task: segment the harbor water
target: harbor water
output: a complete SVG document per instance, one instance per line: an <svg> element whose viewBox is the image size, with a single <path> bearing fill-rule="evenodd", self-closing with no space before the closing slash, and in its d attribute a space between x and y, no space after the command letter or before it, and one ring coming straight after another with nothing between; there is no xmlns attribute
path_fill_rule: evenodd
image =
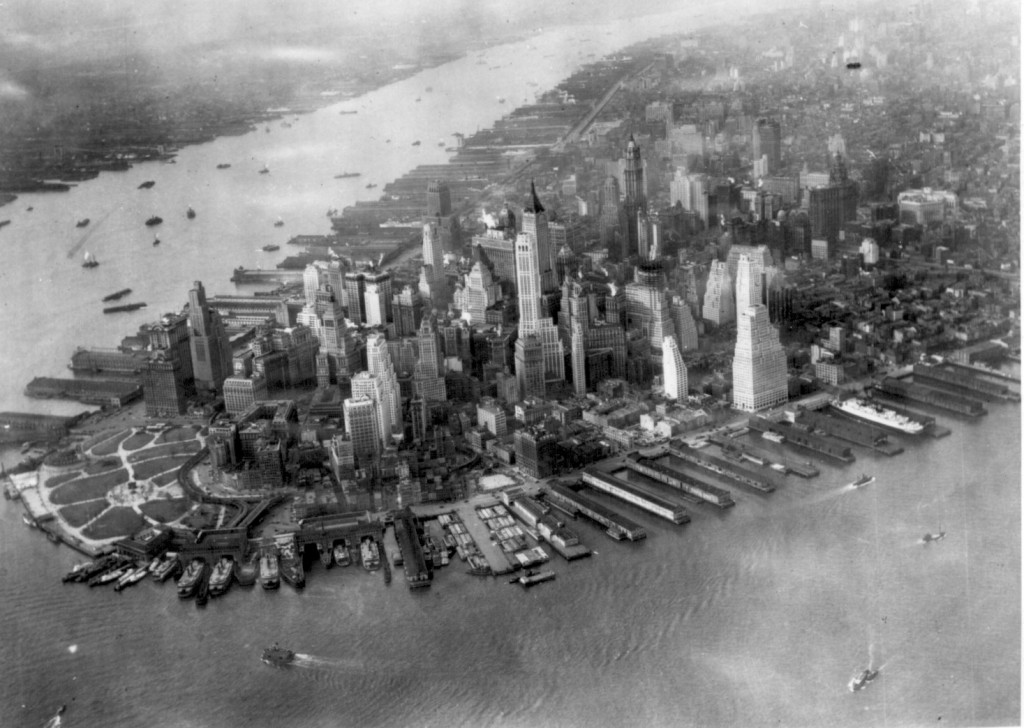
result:
<svg viewBox="0 0 1024 728"><path fill-rule="evenodd" d="M977 422L937 416L953 433L942 440L898 438L906 452L891 458L857 449L857 463L839 467L823 461L816 479L792 477L770 496L731 487L736 508L691 507L692 523L679 527L622 504L613 504L648 530L645 542L612 542L595 526L573 523L595 555L569 565L555 557L556 580L525 591L503 579L470 577L459 561L437 573L432 588L412 593L399 578L385 586L380 572L312 565L304 592L234 588L202 609L149 580L122 592L61 584L60 577L79 557L22 525L18 502L0 504L4 619L0 623L0 709L8 725L42 726L62 703L65 726L494 726L823 726L1013 725L1020 721L1020 406L994 403ZM309 115L294 124L182 150L176 164L149 164L84 183L66 195L25 195L2 213L14 222L2 232L8 262L0 272L6 338L0 409L34 409L19 393L32 375L62 375L74 344L110 345L162 311L180 309L192 280L202 280L211 294L233 290L228 278L234 265L271 265L288 251L267 255L258 249L294 234L327 232L326 209L371 196L366 182L384 183L419 163L444 160L438 138L488 125L504 111L497 95L516 101L559 80L608 44L641 39L651 30L632 27L568 38L551 31L523 43L497 47ZM100 297L127 286L150 308L116 317L101 315ZM300 654L294 666L277 670L260 662L261 651L275 641ZM866 690L849 692L849 680L868 665L882 672ZM152 213L164 217L158 248L143 221ZM92 271L79 266L86 249L102 262ZM848 487L863 471L876 477L865 489ZM925 546L921 536L941 529L947 537ZM333 180L345 169L363 172L356 180Z"/></svg>

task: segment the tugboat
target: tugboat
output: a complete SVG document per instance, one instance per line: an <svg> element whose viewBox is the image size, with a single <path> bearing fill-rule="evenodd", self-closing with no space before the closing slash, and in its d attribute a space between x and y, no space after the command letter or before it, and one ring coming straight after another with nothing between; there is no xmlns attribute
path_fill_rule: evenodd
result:
<svg viewBox="0 0 1024 728"><path fill-rule="evenodd" d="M94 562L88 561L74 565L70 571L62 578L62 582L66 583L68 582L79 581L85 571L93 566Z"/></svg>
<svg viewBox="0 0 1024 728"><path fill-rule="evenodd" d="M216 165L216 169L226 169L231 167L231 164L227 163L220 163Z"/></svg>
<svg viewBox="0 0 1024 728"><path fill-rule="evenodd" d="M99 264L98 260L88 251L84 253L84 259L82 267L87 268L93 268L98 266Z"/></svg>
<svg viewBox="0 0 1024 728"><path fill-rule="evenodd" d="M925 545L929 543L937 542L945 538L946 532L941 530L938 534L928 533L923 536L922 540Z"/></svg>
<svg viewBox="0 0 1024 728"><path fill-rule="evenodd" d="M274 244L269 244L262 247L263 252L273 252L279 250L281 246Z"/></svg>
<svg viewBox="0 0 1024 728"><path fill-rule="evenodd" d="M145 222L145 226L153 226L161 224L163 221L161 217L155 215L148 218Z"/></svg>
<svg viewBox="0 0 1024 728"><path fill-rule="evenodd" d="M878 670L865 669L849 683L849 688L852 693L863 689L880 674Z"/></svg>
<svg viewBox="0 0 1024 728"><path fill-rule="evenodd" d="M262 587L266 590L277 589L280 583L279 578L279 567L277 558L275 554L268 552L263 554L260 560L259 576Z"/></svg>
<svg viewBox="0 0 1024 728"><path fill-rule="evenodd" d="M295 652L279 647L276 642L273 646L264 650L261 658L266 664L279 667L286 666L294 662L295 656Z"/></svg>
<svg viewBox="0 0 1024 728"><path fill-rule="evenodd" d="M417 140L412 143L412 146L420 146L421 142L418 140Z"/></svg>
<svg viewBox="0 0 1024 728"><path fill-rule="evenodd" d="M196 217L196 213L193 208L189 206L186 213L186 217L189 219L193 219Z"/></svg>
<svg viewBox="0 0 1024 728"><path fill-rule="evenodd" d="M145 181L139 185L137 189L149 189L156 185L156 181Z"/></svg>
<svg viewBox="0 0 1024 728"><path fill-rule="evenodd" d="M372 189L377 187L377 184L373 183L369 183L366 185L366 189Z"/></svg>
<svg viewBox="0 0 1024 728"><path fill-rule="evenodd" d="M850 484L853 488L861 488L875 481L875 477L863 474Z"/></svg>
<svg viewBox="0 0 1024 728"><path fill-rule="evenodd" d="M275 227L282 227L284 224L284 220L280 217L278 217L274 224Z"/></svg>
<svg viewBox="0 0 1024 728"><path fill-rule="evenodd" d="M128 587L142 580L148 572L148 564L133 568L129 568L127 572L120 577L115 585L115 591L119 592Z"/></svg>
<svg viewBox="0 0 1024 728"><path fill-rule="evenodd" d="M158 246L161 242L158 236L155 236L152 245L154 246Z"/></svg>
<svg viewBox="0 0 1024 728"><path fill-rule="evenodd" d="M269 169L265 164L259 171L258 173L261 174L269 174L270 170Z"/></svg>
<svg viewBox="0 0 1024 728"><path fill-rule="evenodd" d="M84 228L85 227L89 224L90 220L89 218L85 218L80 220L76 223L76 227L80 228Z"/></svg>

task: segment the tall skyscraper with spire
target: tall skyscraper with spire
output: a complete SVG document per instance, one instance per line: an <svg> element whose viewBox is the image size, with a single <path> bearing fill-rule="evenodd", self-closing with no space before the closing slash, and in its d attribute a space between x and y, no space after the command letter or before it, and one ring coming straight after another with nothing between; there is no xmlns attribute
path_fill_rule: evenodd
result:
<svg viewBox="0 0 1024 728"><path fill-rule="evenodd" d="M638 212L647 210L643 162L639 146L631 133L621 164L624 198L620 220L622 239L621 260L638 253L640 244Z"/></svg>
<svg viewBox="0 0 1024 728"><path fill-rule="evenodd" d="M550 238L549 223L546 212L537 194L534 182L531 181L530 193L523 210L522 219L522 233L532 235L536 242L538 265L541 286L540 291L550 290L556 286L558 282L554 280L553 272L556 266L557 251L552 249Z"/></svg>
<svg viewBox="0 0 1024 728"><path fill-rule="evenodd" d="M586 373L586 354L583 324L573 316L571 323L572 332L571 337L571 350L574 393L578 396L585 396L587 390Z"/></svg>
<svg viewBox="0 0 1024 728"><path fill-rule="evenodd" d="M360 353L347 326L344 310L338 297L329 284L322 282L316 291L313 302L307 304L297 316L298 323L305 325L313 332L319 342L318 367L318 381L326 380L332 382L349 377L360 368ZM323 371L322 363L327 365L327 371Z"/></svg>
<svg viewBox="0 0 1024 728"><path fill-rule="evenodd" d="M770 324L767 307L758 304L749 307L740 313L737 322L737 335L733 363L733 407L740 410L753 412L782 404L788 400L786 353L779 340L778 331Z"/></svg>
<svg viewBox="0 0 1024 728"><path fill-rule="evenodd" d="M207 303L204 287L200 281L196 281L189 293L189 313L188 322L192 368L196 388L214 391L220 390L225 379L233 373L230 342L219 313L210 309Z"/></svg>
<svg viewBox="0 0 1024 728"><path fill-rule="evenodd" d="M521 396L537 393L531 384L529 393L523 385L535 381L532 369L525 381L519 374L521 363L527 376L526 367L531 366L535 360L533 353L534 342L530 339L535 336L540 346L543 365L542 382L564 381L564 347L558 335L558 328L549 317L542 316L540 267L536 239L528 233L519 233L515 243L517 289L519 305L519 338L516 349L516 364Z"/></svg>
<svg viewBox="0 0 1024 728"><path fill-rule="evenodd" d="M420 287L420 293L424 298L428 298L436 305L445 303L446 285L444 270L442 245L437 222L426 222L423 226L422 250L423 258L423 266L421 270Z"/></svg>
<svg viewBox="0 0 1024 728"><path fill-rule="evenodd" d="M664 336L662 343L663 357L663 378L664 394L666 398L677 400L683 399L687 396L688 386L688 379L686 366L679 348L673 336Z"/></svg>
<svg viewBox="0 0 1024 728"><path fill-rule="evenodd" d="M401 406L401 396L398 382L387 341L384 335L380 333L373 333L367 339L367 357L368 371L380 380L381 398L381 405L386 411L386 418L390 426L386 432L388 436L402 429Z"/></svg>

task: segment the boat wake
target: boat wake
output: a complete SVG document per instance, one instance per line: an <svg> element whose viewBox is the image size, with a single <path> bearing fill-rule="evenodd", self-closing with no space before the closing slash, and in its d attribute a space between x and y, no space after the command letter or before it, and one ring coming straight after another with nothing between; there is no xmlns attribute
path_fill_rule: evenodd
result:
<svg viewBox="0 0 1024 728"><path fill-rule="evenodd" d="M88 241L112 213L113 209L105 214L91 227L78 240L69 250L67 254L68 259L76 257L80 251Z"/></svg>
<svg viewBox="0 0 1024 728"><path fill-rule="evenodd" d="M361 662L357 660L349 658L330 658L300 653L296 653L294 659L290 666L311 669L342 670L360 670L364 667Z"/></svg>

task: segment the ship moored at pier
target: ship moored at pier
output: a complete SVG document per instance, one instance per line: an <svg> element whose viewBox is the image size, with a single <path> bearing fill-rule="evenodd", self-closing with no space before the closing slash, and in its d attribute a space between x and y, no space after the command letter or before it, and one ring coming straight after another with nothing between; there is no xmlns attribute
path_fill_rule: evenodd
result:
<svg viewBox="0 0 1024 728"><path fill-rule="evenodd" d="M896 429L907 434L920 434L924 429L924 425L883 406L861 398L850 398L841 402L835 400L832 404L840 411L876 424Z"/></svg>

